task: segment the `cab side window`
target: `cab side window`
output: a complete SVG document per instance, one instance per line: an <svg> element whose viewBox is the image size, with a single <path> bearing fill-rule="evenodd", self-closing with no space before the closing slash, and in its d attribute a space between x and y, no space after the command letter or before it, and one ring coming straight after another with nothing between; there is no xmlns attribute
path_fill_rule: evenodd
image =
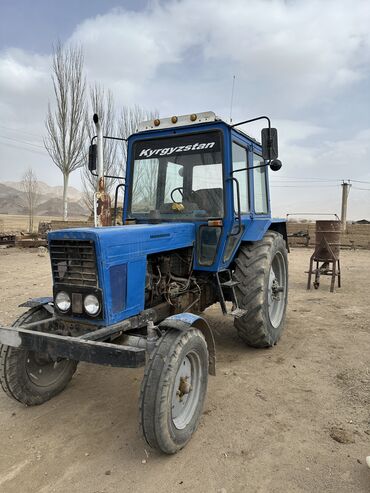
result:
<svg viewBox="0 0 370 493"><path fill-rule="evenodd" d="M241 214L245 214L249 213L250 209L249 204L249 194L248 189L249 185L248 180L248 174L247 169L234 174L233 176L238 180L239 184L240 194L240 198ZM248 167L248 158L247 149L233 142L232 145L232 149L233 171L240 169L244 169ZM234 183L234 209L236 212L238 208L237 201L237 196L236 187Z"/></svg>
<svg viewBox="0 0 370 493"><path fill-rule="evenodd" d="M254 209L256 214L268 214L267 184L266 166L265 166L253 170L254 174ZM253 153L253 166L264 164L262 157L257 154Z"/></svg>

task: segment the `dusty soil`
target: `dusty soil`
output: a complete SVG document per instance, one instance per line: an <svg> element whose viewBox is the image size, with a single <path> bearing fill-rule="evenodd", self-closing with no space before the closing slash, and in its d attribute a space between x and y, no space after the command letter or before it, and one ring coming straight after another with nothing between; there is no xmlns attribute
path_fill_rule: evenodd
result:
<svg viewBox="0 0 370 493"><path fill-rule="evenodd" d="M232 319L223 318L217 306L207 310L206 315L215 334L218 352L218 375L210 378L208 397L199 430L185 449L175 456L168 457L149 450L140 437L137 415L137 402L142 370L111 369L80 364L78 372L64 393L40 407L26 408L0 393L0 491L5 493L126 492L249 492L331 492L370 492L370 470L365 463L365 457L370 454L370 317L369 313L370 251L342 252L343 287L334 294L329 293L329 279L323 279L319 290L305 291L306 275L310 250L298 249L290 254L290 298L286 329L278 345L271 350L254 350L243 346L233 328ZM39 257L35 251L1 250L0 255L0 322L9 324L22 310L16 306L29 297L49 294L51 286L48 257Z"/></svg>

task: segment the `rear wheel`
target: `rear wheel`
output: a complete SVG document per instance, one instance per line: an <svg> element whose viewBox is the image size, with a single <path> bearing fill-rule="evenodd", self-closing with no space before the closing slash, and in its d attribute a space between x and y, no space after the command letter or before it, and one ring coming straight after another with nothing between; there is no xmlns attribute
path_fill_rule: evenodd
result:
<svg viewBox="0 0 370 493"><path fill-rule="evenodd" d="M173 454L185 446L197 429L201 415L206 394L208 378L208 354L206 342L201 332L197 329L191 329L185 332L170 330L158 341L156 347L151 354L145 372L141 388L140 403L140 416L142 429L145 439L150 446L168 454Z"/></svg>
<svg viewBox="0 0 370 493"><path fill-rule="evenodd" d="M61 392L68 384L76 370L77 362L64 359L60 359L56 361L52 360L47 354L1 345L0 348L0 382L3 389L8 396L28 406L42 404ZM44 320L52 316L42 305L29 310L16 321L12 326L18 326L29 323Z"/></svg>
<svg viewBox="0 0 370 493"><path fill-rule="evenodd" d="M278 232L268 231L262 240L241 246L235 264L234 278L240 283L236 287L236 294L240 308L247 310L246 315L235 319L234 324L242 340L249 345L255 347L267 347L275 345L280 337L284 327L287 302L288 286L288 269L286 245L282 236Z"/></svg>

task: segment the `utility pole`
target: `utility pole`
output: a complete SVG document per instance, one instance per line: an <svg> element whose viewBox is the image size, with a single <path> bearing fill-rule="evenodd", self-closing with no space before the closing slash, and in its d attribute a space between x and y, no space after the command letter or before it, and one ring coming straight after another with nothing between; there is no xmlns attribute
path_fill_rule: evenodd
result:
<svg viewBox="0 0 370 493"><path fill-rule="evenodd" d="M347 208L349 191L351 186L350 180L346 180L348 181L343 181L342 185L342 197L341 214L342 232L346 233L347 227Z"/></svg>

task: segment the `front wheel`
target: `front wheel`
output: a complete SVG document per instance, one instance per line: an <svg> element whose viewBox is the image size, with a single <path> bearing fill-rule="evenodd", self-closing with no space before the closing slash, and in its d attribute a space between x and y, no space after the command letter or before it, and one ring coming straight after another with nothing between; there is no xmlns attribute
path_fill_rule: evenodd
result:
<svg viewBox="0 0 370 493"><path fill-rule="evenodd" d="M140 403L140 415L141 425L145 440L151 447L168 454L173 454L185 446L197 429L201 415L206 394L208 378L208 352L206 342L201 332L197 329L191 329L185 332L170 330L158 341L147 364L141 388Z"/></svg>
<svg viewBox="0 0 370 493"><path fill-rule="evenodd" d="M5 393L10 397L28 406L42 404L61 392L68 384L76 370L77 362L65 359L53 360L46 354L3 345L0 345L0 383ZM52 316L42 305L29 310L16 321L12 326L18 326L29 323L44 320Z"/></svg>
<svg viewBox="0 0 370 493"><path fill-rule="evenodd" d="M275 345L280 337L284 327L288 294L288 271L287 252L284 239L278 232L268 231L262 240L241 246L235 262L234 278L239 283L236 287L236 291L239 307L247 311L246 315L235 319L234 323L240 337L247 344L253 347L267 347Z"/></svg>

